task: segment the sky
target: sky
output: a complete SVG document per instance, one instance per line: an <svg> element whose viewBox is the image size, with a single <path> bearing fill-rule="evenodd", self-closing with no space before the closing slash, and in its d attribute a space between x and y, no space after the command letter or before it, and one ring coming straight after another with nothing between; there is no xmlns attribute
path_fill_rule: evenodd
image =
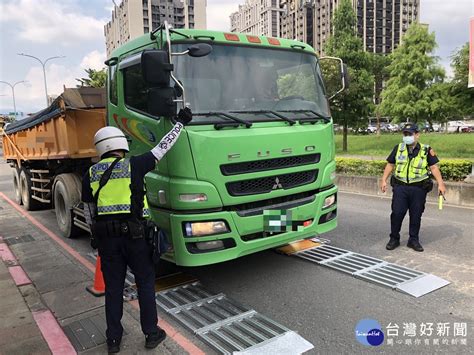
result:
<svg viewBox="0 0 474 355"><path fill-rule="evenodd" d="M74 79L86 76L84 68L102 69L105 58L105 43L103 27L110 18L113 5L112 0L0 0L0 80L12 83L25 80L26 84L21 83L15 86L15 92L17 111L31 113L46 107L42 66L34 59L16 55L19 53L25 53L44 59L54 56L66 56L48 62L46 66L46 74L49 94L60 94L63 90L63 86L74 87L79 83ZM435 32L438 47L435 54L440 57L440 63L446 68L448 75L452 72L449 67L450 57L454 51L468 41L469 18L474 15L474 0L421 0L420 22L429 24L430 30ZM238 5L246 0L207 0L207 28L226 31L230 28L229 15L238 9ZM12 94L10 86L0 83L0 113L13 112Z"/></svg>

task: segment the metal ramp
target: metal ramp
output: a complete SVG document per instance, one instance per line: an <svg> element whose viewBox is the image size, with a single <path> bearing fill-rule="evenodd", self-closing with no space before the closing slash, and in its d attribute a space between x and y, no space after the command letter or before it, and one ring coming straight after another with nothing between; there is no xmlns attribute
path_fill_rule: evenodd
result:
<svg viewBox="0 0 474 355"><path fill-rule="evenodd" d="M158 306L221 354L255 354L260 353L285 354L291 348L291 353L299 354L312 349L313 345L294 332L253 310L239 304L221 293L214 294L203 288L199 282L195 282L156 293L156 301Z"/></svg>
<svg viewBox="0 0 474 355"><path fill-rule="evenodd" d="M332 246L324 243L323 245L293 253L293 255L310 261L351 275L358 278L388 287L415 297L419 297L450 284L450 282L436 276L411 269L371 257Z"/></svg>

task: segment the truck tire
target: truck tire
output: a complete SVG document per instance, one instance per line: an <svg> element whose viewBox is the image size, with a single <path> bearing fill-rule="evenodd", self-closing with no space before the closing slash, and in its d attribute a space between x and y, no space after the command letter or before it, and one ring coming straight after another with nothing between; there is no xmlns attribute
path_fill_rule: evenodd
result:
<svg viewBox="0 0 474 355"><path fill-rule="evenodd" d="M74 225L74 215L71 209L81 201L80 194L81 186L79 176L69 173L67 174L60 174L55 178L54 189L54 194L53 198L56 217L59 228L63 236L67 238L72 238L78 236L82 230L78 227Z"/></svg>
<svg viewBox="0 0 474 355"><path fill-rule="evenodd" d="M32 211L40 209L42 207L42 203L36 200L32 197L33 195L31 176L26 168L21 168L19 179L22 203L27 211Z"/></svg>
<svg viewBox="0 0 474 355"><path fill-rule="evenodd" d="M14 198L16 203L20 205L22 204L22 194L20 186L21 186L20 183L19 170L15 167L14 166L12 173L13 180Z"/></svg>

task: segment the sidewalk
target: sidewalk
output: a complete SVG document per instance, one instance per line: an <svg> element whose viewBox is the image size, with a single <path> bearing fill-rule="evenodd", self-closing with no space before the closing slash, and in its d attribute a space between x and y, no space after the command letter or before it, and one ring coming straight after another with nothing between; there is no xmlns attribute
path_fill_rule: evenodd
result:
<svg viewBox="0 0 474 355"><path fill-rule="evenodd" d="M0 318L0 354L49 354L50 352L47 342L43 337L37 324L34 319L31 311L22 295L21 290L25 290L25 286L17 287L9 271L5 261L0 261L0 313L2 316ZM0 256L6 245L0 240ZM12 267L15 263L9 262Z"/></svg>
<svg viewBox="0 0 474 355"><path fill-rule="evenodd" d="M0 193L0 236L4 238L0 242L0 326L0 354L106 354L105 321L104 297L95 298L84 289L93 283L94 265L45 226L31 214L14 205L4 194ZM124 302L124 311L122 321L125 330L120 352L127 354L144 352L144 336L141 331L137 301ZM205 354L189 339L184 338L175 325L170 324L160 312L160 324L168 333L167 339L151 353L168 354L182 354L186 353ZM17 286L10 275L9 265L24 272L17 271L21 286Z"/></svg>

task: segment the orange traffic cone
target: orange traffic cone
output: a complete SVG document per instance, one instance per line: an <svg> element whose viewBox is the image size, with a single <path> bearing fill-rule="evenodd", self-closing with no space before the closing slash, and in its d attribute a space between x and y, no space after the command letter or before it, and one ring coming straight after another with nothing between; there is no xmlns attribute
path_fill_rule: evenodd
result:
<svg viewBox="0 0 474 355"><path fill-rule="evenodd" d="M103 275L101 269L101 265L100 256L97 256L96 265L96 267L94 279L94 284L91 288L91 286L86 287L86 290L92 294L93 295L97 297L103 296L105 293L105 285Z"/></svg>

